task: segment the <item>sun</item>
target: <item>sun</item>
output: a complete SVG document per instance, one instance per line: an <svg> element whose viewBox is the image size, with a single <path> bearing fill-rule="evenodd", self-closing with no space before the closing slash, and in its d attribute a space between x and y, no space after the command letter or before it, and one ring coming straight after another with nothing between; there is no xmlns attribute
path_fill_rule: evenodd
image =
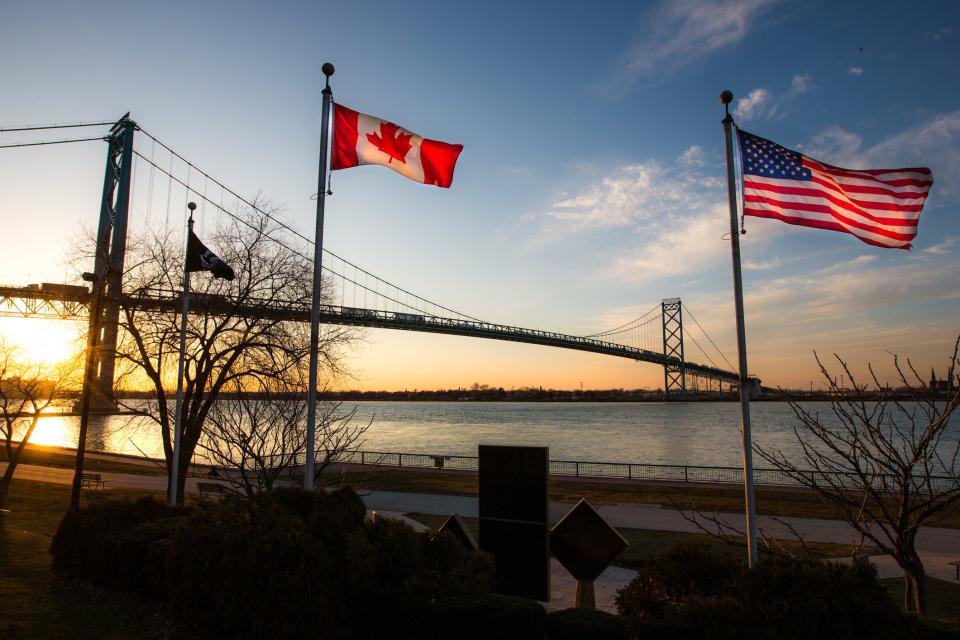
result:
<svg viewBox="0 0 960 640"><path fill-rule="evenodd" d="M24 361L35 364L53 365L61 363L75 356L83 348L82 341L83 328L82 323L73 321L27 318L0 318L0 342L5 342L9 345L15 347Z"/></svg>

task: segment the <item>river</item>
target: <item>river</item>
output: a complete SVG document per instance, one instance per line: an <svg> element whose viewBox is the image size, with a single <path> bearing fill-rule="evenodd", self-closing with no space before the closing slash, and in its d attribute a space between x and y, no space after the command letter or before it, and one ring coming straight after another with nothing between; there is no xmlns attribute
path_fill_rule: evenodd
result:
<svg viewBox="0 0 960 640"><path fill-rule="evenodd" d="M434 402L344 402L344 407L357 407L356 423L373 420L361 449L370 451L462 455L474 456L478 444L501 444L549 446L551 459L702 466L740 466L739 404L730 402L610 403ZM162 448L157 427L142 417L113 416L92 418L87 447L95 450L162 457ZM802 464L802 453L792 429L799 423L787 403L760 402L751 404L754 442L767 449L779 449L791 459ZM33 443L75 447L79 420L73 417L44 417L32 438ZM941 449L956 447L960 417L952 423ZM804 405L832 422L833 418L829 403L815 402ZM758 459L757 467L766 466Z"/></svg>

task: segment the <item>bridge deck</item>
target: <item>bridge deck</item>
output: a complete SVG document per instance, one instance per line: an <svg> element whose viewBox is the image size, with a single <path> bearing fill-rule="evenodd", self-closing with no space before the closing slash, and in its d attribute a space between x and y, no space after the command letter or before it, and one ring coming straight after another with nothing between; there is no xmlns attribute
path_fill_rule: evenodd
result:
<svg viewBox="0 0 960 640"><path fill-rule="evenodd" d="M485 322L428 315L328 305L322 305L320 321L331 324L414 331L485 338L564 348L619 357L661 365L683 366L688 373L736 384L740 378L737 373L710 366L680 360L657 352L584 337ZM80 319L85 317L90 294L80 294L74 291L61 293L28 288L0 286L0 315L48 317L66 319ZM284 302L261 300L238 302L228 297L192 294L191 308L217 315L247 314L308 323L310 319L310 305L302 302ZM138 309L177 312L180 308L180 292L150 291L141 294L124 296L122 305Z"/></svg>

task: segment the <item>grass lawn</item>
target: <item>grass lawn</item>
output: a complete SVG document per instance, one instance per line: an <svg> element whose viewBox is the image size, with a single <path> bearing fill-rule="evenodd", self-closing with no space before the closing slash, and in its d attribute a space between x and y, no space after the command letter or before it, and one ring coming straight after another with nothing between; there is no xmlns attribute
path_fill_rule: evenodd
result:
<svg viewBox="0 0 960 640"><path fill-rule="evenodd" d="M10 512L0 516L0 638L136 639L157 637L156 630L164 627L157 608L126 596L59 579L50 569L49 547L53 535L69 504L70 486L14 479L6 505ZM129 496L138 497L145 493L114 490L99 492L84 490L83 503Z"/></svg>

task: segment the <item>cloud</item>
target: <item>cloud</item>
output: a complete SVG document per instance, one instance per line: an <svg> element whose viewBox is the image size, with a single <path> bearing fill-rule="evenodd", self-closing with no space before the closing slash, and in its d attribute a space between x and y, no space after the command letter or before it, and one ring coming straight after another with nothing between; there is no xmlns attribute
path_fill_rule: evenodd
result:
<svg viewBox="0 0 960 640"><path fill-rule="evenodd" d="M952 249L957 243L958 238L956 236L952 236L939 243L931 246L921 251L921 255L934 256L950 253Z"/></svg>
<svg viewBox="0 0 960 640"><path fill-rule="evenodd" d="M699 145L691 145L678 159L678 161L685 166L702 166L704 163L704 155L703 148Z"/></svg>
<svg viewBox="0 0 960 640"><path fill-rule="evenodd" d="M753 271L763 271L773 269L781 266L781 261L777 258L766 261L759 261L745 260L742 265L744 270Z"/></svg>
<svg viewBox="0 0 960 640"><path fill-rule="evenodd" d="M853 66L848 69L847 74L852 75L859 76L863 74L864 72L863 68L858 66Z"/></svg>
<svg viewBox="0 0 960 640"><path fill-rule="evenodd" d="M812 76L806 74L802 75L794 75L791 82L791 86L789 92L789 96L798 95L809 91L812 85Z"/></svg>
<svg viewBox="0 0 960 640"><path fill-rule="evenodd" d="M709 201L704 196L704 189L714 192L722 186L720 179L689 172L676 172L655 161L649 162L621 167L581 193L554 203L544 217L558 235L591 229L631 226L654 219L663 220L701 208Z"/></svg>
<svg viewBox="0 0 960 640"><path fill-rule="evenodd" d="M774 107L772 97L766 89L762 88L758 88L749 92L747 96L738 100L734 110L734 115L738 120L747 121L756 119L762 115L768 115Z"/></svg>
<svg viewBox="0 0 960 640"><path fill-rule="evenodd" d="M913 166L927 166L933 170L935 184L930 197L945 198L955 197L960 191L960 110L937 115L906 130L869 147L864 147L862 137L836 126L831 127L814 137L809 143L796 145L806 154L829 163L853 169L876 168L891 168Z"/></svg>
<svg viewBox="0 0 960 640"><path fill-rule="evenodd" d="M670 224L664 224L647 230L645 243L629 253L616 257L605 275L621 280L639 282L698 271L716 262L728 253L729 243L722 238L729 230L726 204L716 203L704 212L685 217Z"/></svg>
<svg viewBox="0 0 960 640"><path fill-rule="evenodd" d="M939 40L948 37L953 34L953 28L948 25L935 30L928 31L925 35L926 38L930 38L935 40Z"/></svg>
<svg viewBox="0 0 960 640"><path fill-rule="evenodd" d="M758 88L749 92L746 97L738 100L734 110L734 116L738 119L744 121L757 120L763 118L772 118L777 115L784 116L790 104L794 98L811 90L813 83L813 78L810 74L793 75L789 88L779 97L775 97L767 88Z"/></svg>
<svg viewBox="0 0 960 640"><path fill-rule="evenodd" d="M748 34L757 16L766 8L772 4L773 0L681 0L673 2L664 0L654 11L648 23L649 27L639 39L623 56L622 68L615 84L630 83L640 78L653 76L675 70L709 54L737 43Z"/></svg>

